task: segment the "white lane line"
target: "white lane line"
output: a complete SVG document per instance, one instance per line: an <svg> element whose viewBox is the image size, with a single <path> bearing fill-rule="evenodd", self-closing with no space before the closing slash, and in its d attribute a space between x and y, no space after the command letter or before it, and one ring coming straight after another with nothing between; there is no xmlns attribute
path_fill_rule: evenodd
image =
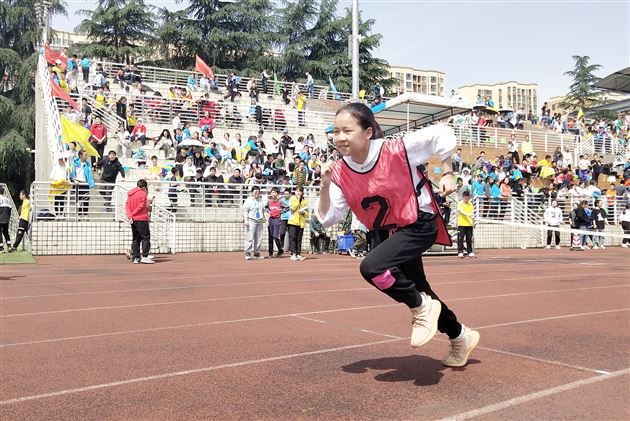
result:
<svg viewBox="0 0 630 421"><path fill-rule="evenodd" d="M559 361L540 358L524 354L507 351L488 347L478 346L477 349L486 351L534 361L593 373L604 374L610 374L608 371L570 364ZM332 326L350 330L364 332L391 338L398 338L402 340L410 338L395 336L375 331L364 329L351 325L312 318L302 317L298 317L302 319L320 323L326 323ZM555 320L561 318L569 318L596 315L606 313L626 311L630 310L630 308L573 314L561 316L553 316L549 317L524 320L518 321L519 324L538 322L548 320ZM508 326L516 323L513 322L506 322L506 323L477 327L472 328L477 330L489 327L493 327ZM449 341L446 339L434 337L435 341L448 343Z"/></svg>
<svg viewBox="0 0 630 421"><path fill-rule="evenodd" d="M0 300L13 300L20 299L43 298L89 295L126 293L133 292L144 292L187 289L193 289L238 286L248 286L265 285L283 283L297 283L318 282L322 279L293 279L291 280L282 280L255 282L226 283L220 284L187 285L183 286L164 287L118 290L92 291L71 293L51 294L5 297L0 297ZM356 275L351 277L345 277L331 278L330 281L349 280L356 279Z"/></svg>
<svg viewBox="0 0 630 421"><path fill-rule="evenodd" d="M527 402L561 393L599 382L630 374L630 367L604 375L600 375L550 388L527 394L514 398L482 407L469 411L443 418L442 421L459 421L482 416L491 413L516 406Z"/></svg>
<svg viewBox="0 0 630 421"><path fill-rule="evenodd" d="M621 308L623 309L618 309L599 311L587 313L579 313L557 316L546 317L537 319L532 319L524 321L517 321L486 325L477 327L474 329L486 329L490 328L516 325L533 322L555 320L574 317L576 316L605 314L610 313L628 311L630 310L630 308Z"/></svg>
<svg viewBox="0 0 630 421"><path fill-rule="evenodd" d="M606 289L615 288L626 288L630 287L630 285L607 285L609 286L592 287L565 289L548 290L538 291L519 293L512 293L492 295L485 296L479 297L467 297L455 298L447 300L448 302L459 301L464 301L477 299L482 298L497 298L517 296L526 295L533 295L550 293L565 292L570 292L590 290Z"/></svg>
<svg viewBox="0 0 630 421"><path fill-rule="evenodd" d="M256 295L190 300L162 302L155 303L135 304L84 308L38 312L24 313L19 313L0 315L0 318L10 318L41 315L82 312L116 309L141 308L157 306L211 302L235 300L239 299L262 298L297 295L354 291L374 291L374 288L368 287L358 288L331 290L311 291ZM500 298L527 295L534 295L550 293L569 292L616 288L628 288L630 285L609 285L607 286L549 290L528 292L500 294L483 296L454 298L448 300L448 302L459 301L464 301L488 298Z"/></svg>
<svg viewBox="0 0 630 421"><path fill-rule="evenodd" d="M118 283L159 280L167 281L171 280L190 279L191 275L178 276L159 278L152 277L138 278L133 277L136 275L146 275L151 273L163 275L164 271L158 271L156 272L131 272L118 274L115 276L128 276L132 279L112 279L84 280L64 282L26 283L20 283L19 279L9 280L17 284L8 285L0 284L0 288L22 288L32 286L51 286L68 285L91 284ZM318 268L308 267L306 272L295 271L262 272L261 274L275 275L278 274L311 274L315 268L318 272L326 272L345 271L356 268L356 265L346 264L341 265L327 265L323 268ZM432 266L428 265L425 268L429 277L444 275L449 275L453 273L452 269L443 272L432 271ZM54 274L46 275L46 277L60 277L71 278L77 275L75 272L71 274ZM488 273L488 268L476 270L472 266L470 271L466 271L466 275L473 273ZM569 269L575 267L574 263L556 263L556 268L567 266ZM491 270L492 273L514 272L514 268L508 269ZM204 279L210 278L225 277L225 274L215 275L203 275ZM251 272L231 274L229 276L251 276ZM618 274L621 269L616 272L608 272L611 274ZM441 266L433 266L437 269L443 267ZM585 274L582 271L581 275Z"/></svg>
<svg viewBox="0 0 630 421"><path fill-rule="evenodd" d="M80 312L106 310L114 309L137 308L156 306L199 303L245 299L258 298L263 298L288 296L327 293L332 293L356 291L362 291L373 290L373 288L362 287L364 288L337 289L329 290L322 290L298 292L293 292L270 294L253 295L229 297L192 300L175 301L150 303L113 306L109 306L60 310L26 313L20 313L1 315L0 318L10 318L28 316Z"/></svg>
<svg viewBox="0 0 630 421"><path fill-rule="evenodd" d="M255 282L225 283L219 284L210 284L182 286L136 289L116 290L94 291L53 294L32 295L7 297L0 297L0 300L9 300L39 298L50 298L68 296L74 296L139 292L161 291L166 290L193 289L238 286L249 286L264 285L282 283L309 282L317 282L322 279L294 279L292 280L282 280ZM582 276L584 272L577 274L552 275L535 277L526 277L502 279L479 280L473 281L469 280L446 282L440 282L430 283L434 286L483 283L504 282L527 280L535 280L540 279L544 280L552 278L569 278L573 276ZM351 279L363 280L358 274L353 276L334 278L328 278L324 280L353 280ZM618 275L618 272L604 272L596 274L600 277L607 275Z"/></svg>
<svg viewBox="0 0 630 421"><path fill-rule="evenodd" d="M194 277L213 278L224 278L229 275L231 277L241 276L248 277L252 276L252 271L241 273L218 274L188 275L156 278L156 277L135 278L136 275L147 275L143 272L133 273L130 272L117 274L114 276L121 276L130 277L130 279L95 279L66 282L26 283L20 283L13 285L0 285L0 288L12 288L36 286L58 286L63 285L94 284L136 282L143 281L167 281L185 279L190 279ZM260 273L259 275L268 275L273 276L281 274L286 274L305 275L312 274L314 268L308 268L308 270L303 272L296 270L289 271L265 272ZM347 271L347 268L341 268L320 269L316 269L318 273L321 272ZM63 276L67 278L75 277L78 274L53 275L49 276ZM163 274L164 270L160 272L149 272ZM15 282L20 282L20 280L12 280Z"/></svg>
<svg viewBox="0 0 630 421"><path fill-rule="evenodd" d="M121 331L97 334L57 338L25 342L1 344L0 348L27 345L74 340L95 338L113 336L161 331L166 330L184 329L223 324L256 321L266 320L296 316L304 316L309 315L361 310L401 306L400 304L388 304L384 305L380 305L356 307L305 312L284 314L267 316L228 320L205 322L190 324L169 326L153 328Z"/></svg>
<svg viewBox="0 0 630 421"><path fill-rule="evenodd" d="M41 394L28 396L1 401L0 406L47 398L72 394L130 384L206 372L227 368L231 368L255 364L328 353L383 344L393 343L408 339L366 330L362 330L368 333L376 334L392 338L386 340L354 345L307 352L232 363L208 367L137 378L76 388ZM614 377L629 372L630 369L627 369L600 376L594 378L605 377ZM535 359L535 358L524 355L511 353L511 355L530 359ZM487 412L480 412L478 415L502 409L504 407L499 407ZM484 407L475 411L485 410L489 407ZM327 323L314 319L310 319L314 321ZM551 362L548 361L536 359L542 362ZM494 407L502 404L495 404L490 407ZM465 418L449 418L452 419L467 419ZM518 403L525 402L532 399L528 399ZM568 389L564 389L554 393L557 393ZM541 397L547 395L542 395L534 398ZM474 412L470 410L467 414ZM469 418L477 415L470 415ZM491 350L495 352L498 350ZM525 395L528 396L535 394ZM515 401L511 400L506 402Z"/></svg>
<svg viewBox="0 0 630 421"><path fill-rule="evenodd" d="M47 398L67 395L131 384L182 376L219 370L221 369L232 368L290 359L336 352L390 343L398 341L398 339L390 339L386 340L359 344L291 354L259 359L243 361L195 369L167 373L156 375L129 379L113 382L57 391L53 392L27 396L5 400L0 402L0 406L8 405Z"/></svg>

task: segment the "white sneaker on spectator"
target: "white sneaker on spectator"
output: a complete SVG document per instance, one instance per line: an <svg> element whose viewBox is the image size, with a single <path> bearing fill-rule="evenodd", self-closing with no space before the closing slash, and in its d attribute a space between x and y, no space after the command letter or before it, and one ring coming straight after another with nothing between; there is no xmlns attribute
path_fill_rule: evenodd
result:
<svg viewBox="0 0 630 421"><path fill-rule="evenodd" d="M557 245L555 248L558 250L562 249L561 248L561 246Z"/></svg>
<svg viewBox="0 0 630 421"><path fill-rule="evenodd" d="M469 252L468 257L473 258L477 257L476 256L475 253L470 253Z"/></svg>
<svg viewBox="0 0 630 421"><path fill-rule="evenodd" d="M434 337L437 331L438 320L441 310L441 304L438 300L434 300L423 292L421 294L422 301L421 306L411 309L412 315L412 324L411 347L419 347L425 344Z"/></svg>
<svg viewBox="0 0 630 421"><path fill-rule="evenodd" d="M290 260L295 261L297 261L298 260L297 255L292 254L290 258Z"/></svg>
<svg viewBox="0 0 630 421"><path fill-rule="evenodd" d="M143 257L140 259L140 263L147 264L154 264L155 262L147 257Z"/></svg>
<svg viewBox="0 0 630 421"><path fill-rule="evenodd" d="M628 244L626 243L622 243L621 247L626 248L628 248Z"/></svg>
<svg viewBox="0 0 630 421"><path fill-rule="evenodd" d="M451 367L462 367L466 365L468 357L478 344L480 337L479 333L462 325L462 332L459 337L450 341L449 351L445 358L442 361L443 365Z"/></svg>
<svg viewBox="0 0 630 421"><path fill-rule="evenodd" d="M349 249L349 255L354 258L355 256L356 258L356 253L355 253L354 249L350 248L352 249Z"/></svg>
<svg viewBox="0 0 630 421"><path fill-rule="evenodd" d="M253 257L258 260L262 260L266 258L265 257L261 255L257 255Z"/></svg>
<svg viewBox="0 0 630 421"><path fill-rule="evenodd" d="M245 260L252 260L252 256L250 255L245 255Z"/></svg>
<svg viewBox="0 0 630 421"><path fill-rule="evenodd" d="M296 256L298 261L302 261L305 260L305 256L304 258L302 255L298 255Z"/></svg>
<svg viewBox="0 0 630 421"><path fill-rule="evenodd" d="M133 264L140 264L141 262L141 260L139 259L133 259Z"/></svg>
<svg viewBox="0 0 630 421"><path fill-rule="evenodd" d="M551 247L552 246L548 245L545 247L547 250L551 249Z"/></svg>
<svg viewBox="0 0 630 421"><path fill-rule="evenodd" d="M604 247L606 246L602 245L600 247L602 250L606 248Z"/></svg>
<svg viewBox="0 0 630 421"><path fill-rule="evenodd" d="M460 258L464 258L464 254L463 253L459 253L458 256Z"/></svg>
<svg viewBox="0 0 630 421"><path fill-rule="evenodd" d="M593 250L597 250L600 248L596 245L592 247Z"/></svg>

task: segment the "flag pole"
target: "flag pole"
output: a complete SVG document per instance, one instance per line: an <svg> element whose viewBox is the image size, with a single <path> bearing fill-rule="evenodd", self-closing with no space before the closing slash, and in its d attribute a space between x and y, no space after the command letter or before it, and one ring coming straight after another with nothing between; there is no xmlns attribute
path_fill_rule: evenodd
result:
<svg viewBox="0 0 630 421"><path fill-rule="evenodd" d="M352 100L358 100L359 84L359 35L358 22L359 24L358 0L353 0L352 5Z"/></svg>

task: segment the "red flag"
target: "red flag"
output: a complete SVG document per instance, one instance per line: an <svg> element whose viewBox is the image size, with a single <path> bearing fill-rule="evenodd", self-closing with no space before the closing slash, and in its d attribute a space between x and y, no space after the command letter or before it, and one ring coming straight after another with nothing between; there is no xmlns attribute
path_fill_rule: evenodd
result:
<svg viewBox="0 0 630 421"><path fill-rule="evenodd" d="M47 62L54 65L58 59L61 61L61 65L58 65L63 72L67 67L67 57L62 56L61 52L55 50L51 48L46 46L45 49L45 58Z"/></svg>
<svg viewBox="0 0 630 421"><path fill-rule="evenodd" d="M205 75L209 77L213 77L213 72L211 68L197 55L196 56L196 62L195 69L196 71Z"/></svg>
<svg viewBox="0 0 630 421"><path fill-rule="evenodd" d="M52 96L64 99L67 102L76 110L80 112L80 109L78 105L60 86L56 84L51 76L50 82L51 84L51 92Z"/></svg>

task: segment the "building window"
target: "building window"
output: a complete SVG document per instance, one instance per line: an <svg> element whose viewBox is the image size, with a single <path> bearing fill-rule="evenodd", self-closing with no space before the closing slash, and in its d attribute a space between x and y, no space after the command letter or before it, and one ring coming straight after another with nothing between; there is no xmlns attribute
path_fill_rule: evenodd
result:
<svg viewBox="0 0 630 421"><path fill-rule="evenodd" d="M431 76L431 80L430 80L432 84L436 83L437 79L435 76Z"/></svg>

